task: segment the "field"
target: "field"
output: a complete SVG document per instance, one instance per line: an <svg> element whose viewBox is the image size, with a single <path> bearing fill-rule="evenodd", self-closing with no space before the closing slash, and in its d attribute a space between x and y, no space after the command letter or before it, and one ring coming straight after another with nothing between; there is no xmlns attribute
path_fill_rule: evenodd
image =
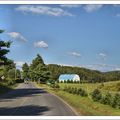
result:
<svg viewBox="0 0 120 120"><path fill-rule="evenodd" d="M76 87L80 88L79 87L84 89L90 94L94 89L99 88L103 94L109 91L110 92L114 94L114 93L119 92L119 87L120 81L115 81L117 82L108 82L104 83L104 85L100 83L92 84L86 84L88 83L80 84L63 83L59 83L60 89L54 89L50 87L43 85L41 86L43 87L48 90L48 91L53 93L57 95L67 102L69 104L76 110L79 115L96 116L119 116L120 114L120 109L112 108L112 107L108 105L104 105L98 102L94 102L91 98L90 95L87 97L83 97L63 91L64 87L67 86Z"/></svg>
<svg viewBox="0 0 120 120"><path fill-rule="evenodd" d="M108 92L112 93L115 93L120 91L120 81L113 81L115 82L111 82L99 83L85 83L81 84L80 82L80 84L66 83L59 83L61 89L64 89L65 86L67 86L81 88L85 89L88 93L90 93L95 89L97 88L101 90L103 94L104 93Z"/></svg>

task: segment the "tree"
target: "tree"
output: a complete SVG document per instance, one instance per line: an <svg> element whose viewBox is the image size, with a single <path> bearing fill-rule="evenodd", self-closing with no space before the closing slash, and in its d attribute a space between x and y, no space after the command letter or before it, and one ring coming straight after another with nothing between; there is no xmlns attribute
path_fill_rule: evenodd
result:
<svg viewBox="0 0 120 120"><path fill-rule="evenodd" d="M18 68L16 71L16 79L19 79L20 81L21 77L21 72Z"/></svg>
<svg viewBox="0 0 120 120"><path fill-rule="evenodd" d="M119 108L120 110L120 94L118 93L115 94L112 104L112 107L117 108Z"/></svg>
<svg viewBox="0 0 120 120"><path fill-rule="evenodd" d="M108 93L102 98L101 102L104 104L111 105L112 101L112 95L109 93Z"/></svg>
<svg viewBox="0 0 120 120"><path fill-rule="evenodd" d="M47 68L45 64L44 63L44 62L42 58L38 53L37 56L34 60L33 60L31 65L30 66L30 76L32 80L46 82L46 79L47 81L50 77L50 73Z"/></svg>
<svg viewBox="0 0 120 120"><path fill-rule="evenodd" d="M9 41L7 42L0 40L0 66L3 65L9 64L10 62L10 61L6 56L6 54L10 51L6 48L9 48L11 44L11 42ZM0 33L3 33L4 31L5 30L0 30Z"/></svg>
<svg viewBox="0 0 120 120"><path fill-rule="evenodd" d="M24 79L29 77L29 67L27 63L25 63L24 65L23 63L22 70L23 71L22 74Z"/></svg>
<svg viewBox="0 0 120 120"><path fill-rule="evenodd" d="M102 99L102 95L100 90L99 89L95 89L92 93L92 99L95 101L100 101Z"/></svg>
<svg viewBox="0 0 120 120"><path fill-rule="evenodd" d="M16 79L15 77L17 76L15 74L17 73L15 71L17 70L14 68L12 69L10 69L7 74L7 79L9 84L14 84Z"/></svg>

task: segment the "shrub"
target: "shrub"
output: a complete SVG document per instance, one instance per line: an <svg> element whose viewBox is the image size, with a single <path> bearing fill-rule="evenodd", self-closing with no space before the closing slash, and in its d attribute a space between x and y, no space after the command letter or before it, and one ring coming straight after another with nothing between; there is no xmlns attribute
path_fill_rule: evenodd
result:
<svg viewBox="0 0 120 120"><path fill-rule="evenodd" d="M81 96L85 96L83 97L88 96L87 92L81 88L78 89L78 94Z"/></svg>
<svg viewBox="0 0 120 120"><path fill-rule="evenodd" d="M116 93L113 100L112 105L113 108L119 108L120 110L120 94Z"/></svg>
<svg viewBox="0 0 120 120"><path fill-rule="evenodd" d="M112 95L109 93L108 93L102 98L101 103L109 105L113 104L112 103Z"/></svg>
<svg viewBox="0 0 120 120"><path fill-rule="evenodd" d="M68 87L68 90L66 90L70 93L72 93L73 89L72 87Z"/></svg>
<svg viewBox="0 0 120 120"><path fill-rule="evenodd" d="M102 99L102 95L100 90L99 89L95 89L92 93L91 96L92 94L92 99L95 101L100 101Z"/></svg>
<svg viewBox="0 0 120 120"><path fill-rule="evenodd" d="M51 84L50 86L53 88L60 88L59 84Z"/></svg>
<svg viewBox="0 0 120 120"><path fill-rule="evenodd" d="M77 94L77 88L73 88L72 91L73 94Z"/></svg>
<svg viewBox="0 0 120 120"><path fill-rule="evenodd" d="M89 95L87 93L86 91L82 89L81 94L80 95L84 97Z"/></svg>

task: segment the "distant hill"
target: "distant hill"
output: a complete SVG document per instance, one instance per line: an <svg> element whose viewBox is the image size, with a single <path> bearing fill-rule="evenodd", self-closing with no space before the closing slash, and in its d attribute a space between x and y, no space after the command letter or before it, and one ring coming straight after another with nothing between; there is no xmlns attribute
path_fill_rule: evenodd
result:
<svg viewBox="0 0 120 120"><path fill-rule="evenodd" d="M80 77L82 82L98 82L113 81L120 80L120 71L103 72L101 72L97 70L92 70L85 68L78 67L64 66L59 65L55 64L48 64L50 65L46 65L48 69L51 73L51 79L57 80L60 74L66 74L64 73L71 74L78 74Z"/></svg>

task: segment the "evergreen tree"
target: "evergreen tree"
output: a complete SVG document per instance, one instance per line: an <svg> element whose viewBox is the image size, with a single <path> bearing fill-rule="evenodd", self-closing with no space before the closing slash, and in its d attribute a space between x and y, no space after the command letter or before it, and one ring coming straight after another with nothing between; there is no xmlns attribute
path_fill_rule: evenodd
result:
<svg viewBox="0 0 120 120"><path fill-rule="evenodd" d="M6 54L10 51L6 48L9 48L11 43L10 41L8 42L6 42L2 40L0 40L0 66L3 65L9 64L11 62L8 58L7 60ZM5 30L0 30L0 33L3 33L4 31Z"/></svg>
<svg viewBox="0 0 120 120"><path fill-rule="evenodd" d="M48 80L50 76L50 73L47 69L46 65L45 65L43 60L41 56L38 54L37 53L37 57L33 60L31 65L30 66L30 76L32 80L38 81L41 82L39 81L43 82L47 82L45 81Z"/></svg>
<svg viewBox="0 0 120 120"><path fill-rule="evenodd" d="M22 69L23 73L22 71L23 79L30 77L29 76L29 67L27 63L26 63L24 64L23 64Z"/></svg>

